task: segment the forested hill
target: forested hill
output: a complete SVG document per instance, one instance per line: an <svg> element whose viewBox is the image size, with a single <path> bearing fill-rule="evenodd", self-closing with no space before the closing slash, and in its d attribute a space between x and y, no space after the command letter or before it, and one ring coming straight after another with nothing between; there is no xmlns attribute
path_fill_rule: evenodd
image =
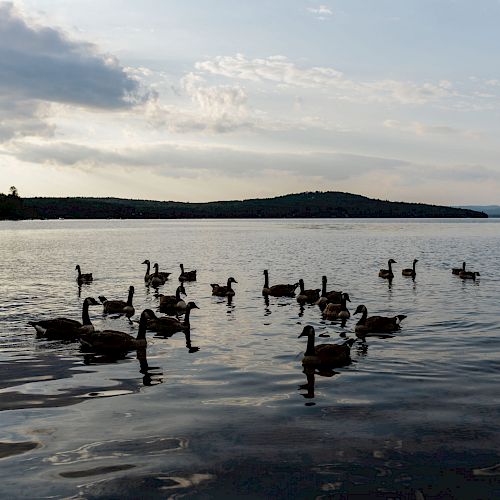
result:
<svg viewBox="0 0 500 500"><path fill-rule="evenodd" d="M408 217L445 218L474 217L488 217L484 213L468 209L412 203L393 202L371 199L363 196L339 192L308 192L263 199L252 199L241 201L226 201L203 203L188 203L122 199L114 198L26 198L21 200L25 217L15 218L42 218L46 219L63 218L71 219L128 218L324 218L332 217L373 218ZM0 204L0 218L9 218L2 215Z"/></svg>

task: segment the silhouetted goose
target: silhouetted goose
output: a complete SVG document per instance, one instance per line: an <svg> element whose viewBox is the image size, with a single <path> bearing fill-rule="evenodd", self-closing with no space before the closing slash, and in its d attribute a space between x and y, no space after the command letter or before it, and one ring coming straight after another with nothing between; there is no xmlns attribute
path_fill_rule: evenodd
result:
<svg viewBox="0 0 500 500"><path fill-rule="evenodd" d="M415 268L418 261L418 259L414 259L413 262L412 268L406 268L402 270L402 275L405 276L415 277L416 275L416 270Z"/></svg>
<svg viewBox="0 0 500 500"><path fill-rule="evenodd" d="M315 331L313 327L307 324L298 338L305 336L308 338L306 351L301 364L308 366L314 365L343 366L349 364L351 360L350 355L351 348L356 339L349 339L342 344L325 344L315 345Z"/></svg>
<svg viewBox="0 0 500 500"><path fill-rule="evenodd" d="M182 322L176 318L166 316L158 317L152 310L147 310L147 328L158 333L171 334L180 331L186 331L190 329L190 311L193 309L199 309L195 303L191 301L187 305L184 319Z"/></svg>
<svg viewBox="0 0 500 500"><path fill-rule="evenodd" d="M299 285L298 283L292 284L279 284L269 287L269 279L268 270L264 270L263 275L264 273L265 281L264 286L262 290L262 295L269 295L279 297L283 296L287 297L291 297L295 296L295 290Z"/></svg>
<svg viewBox="0 0 500 500"><path fill-rule="evenodd" d="M82 322L63 317L52 319L28 322L28 324L34 327L38 337L43 337L52 340L73 340L77 339L81 336L93 331L94 328L90 319L88 310L90 305L100 305L93 297L88 297L83 301L82 312Z"/></svg>
<svg viewBox="0 0 500 500"><path fill-rule="evenodd" d="M89 283L93 281L93 278L92 273L81 274L81 270L80 265L76 265L75 270L79 271L78 272L78 275L76 281L80 284L85 283Z"/></svg>
<svg viewBox="0 0 500 500"><path fill-rule="evenodd" d="M462 267L460 268L452 268L452 274L457 275L459 275L461 271L462 272L465 272L466 268L466 262L463 262Z"/></svg>
<svg viewBox="0 0 500 500"><path fill-rule="evenodd" d="M151 267L150 262L147 258L146 260L142 262L142 264L146 264L147 266L146 272L144 278L145 282L147 282L152 278L155 273L151 274L150 273L150 269ZM168 280L168 279L171 274L172 273L166 272L161 271L163 272L158 271L157 274L164 281Z"/></svg>
<svg viewBox="0 0 500 500"><path fill-rule="evenodd" d="M476 277L480 276L480 273L478 272L466 271L460 271L459 276L460 278L465 279L471 279L475 281L476 279Z"/></svg>
<svg viewBox="0 0 500 500"><path fill-rule="evenodd" d="M186 303L181 297L181 293L185 296L187 295L184 287L182 283L177 287L175 295L166 295L160 294L160 299L159 306L160 312L164 312L168 311L173 312L180 312L186 310Z"/></svg>
<svg viewBox="0 0 500 500"><path fill-rule="evenodd" d="M232 283L237 283L237 282L233 277L229 277L227 281L227 285L225 286L221 286L217 284L211 284L212 290L212 295L217 296L225 297L230 296L234 296L235 292L232 288Z"/></svg>
<svg viewBox="0 0 500 500"><path fill-rule="evenodd" d="M146 309L141 314L138 333L136 338L129 334L124 332L112 330L95 331L92 333L81 338L80 341L84 349L89 349L97 352L116 353L122 353L146 347L147 343L146 339L147 319L148 311L152 313L151 310Z"/></svg>
<svg viewBox="0 0 500 500"><path fill-rule="evenodd" d="M343 292L340 304L335 304L331 303L327 304L323 312L323 319L328 320L334 320L339 319L346 320L350 317L350 313L345 302L350 301L349 295Z"/></svg>
<svg viewBox="0 0 500 500"><path fill-rule="evenodd" d="M132 304L134 292L134 286L129 287L128 297L127 301L119 300L109 300L103 296L99 296L99 299L103 305L103 314L125 314L129 319L135 314L135 309Z"/></svg>
<svg viewBox="0 0 500 500"><path fill-rule="evenodd" d="M388 269L380 269L379 273L379 277L386 279L391 279L395 276L394 275L392 271L392 264L397 262L391 258L388 262Z"/></svg>
<svg viewBox="0 0 500 500"><path fill-rule="evenodd" d="M316 302L319 298L320 289L305 289L304 284L304 279L299 280L300 291L297 297L297 301L300 303L312 303Z"/></svg>
<svg viewBox="0 0 500 500"><path fill-rule="evenodd" d="M355 332L359 334L376 333L383 333L392 332L400 329L400 322L408 316L404 315L399 315L392 317L377 316L367 317L367 308L363 305L359 305L354 314L362 313L362 316L355 326Z"/></svg>
<svg viewBox="0 0 500 500"><path fill-rule="evenodd" d="M159 267L158 263L156 263L152 266L155 270L154 274L149 275L149 279L148 284L153 287L157 288L165 283L166 279L159 271Z"/></svg>
<svg viewBox="0 0 500 500"><path fill-rule="evenodd" d="M197 271L195 270L185 271L182 263L180 265L181 273L179 276L179 281L196 281L196 275Z"/></svg>
<svg viewBox="0 0 500 500"><path fill-rule="evenodd" d="M322 286L321 295L317 302L318 305L322 308L326 306L326 304L330 303L339 304L341 300L342 296L342 291L326 291L327 281L327 277L323 275L322 280Z"/></svg>

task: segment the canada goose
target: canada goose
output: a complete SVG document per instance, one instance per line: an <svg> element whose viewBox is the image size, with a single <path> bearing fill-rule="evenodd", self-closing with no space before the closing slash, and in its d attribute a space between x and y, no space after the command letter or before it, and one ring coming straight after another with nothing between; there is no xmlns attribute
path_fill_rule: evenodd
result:
<svg viewBox="0 0 500 500"><path fill-rule="evenodd" d="M350 350L356 339L349 339L342 344L325 344L315 345L315 331L313 327L307 324L298 338L305 336L308 338L306 351L302 361L302 365L316 365L343 366L349 364L351 360L350 355Z"/></svg>
<svg viewBox="0 0 500 500"><path fill-rule="evenodd" d="M392 264L397 262L391 258L388 262L388 269L380 269L379 273L379 277L386 279L391 279L395 276L394 275L392 271Z"/></svg>
<svg viewBox="0 0 500 500"><path fill-rule="evenodd" d="M127 333L119 331L111 330L95 331L90 334L80 338L81 346L86 350L88 349L99 352L114 353L122 353L146 347L147 343L146 338L146 333L148 312L152 314L151 310L146 309L141 313L138 333L136 338Z"/></svg>
<svg viewBox="0 0 500 500"><path fill-rule="evenodd" d="M181 273L179 276L179 281L196 281L196 276L197 270L185 271L182 263L180 265Z"/></svg>
<svg viewBox="0 0 500 500"><path fill-rule="evenodd" d="M452 274L457 275L459 275L461 271L462 272L465 272L466 266L466 262L463 262L462 267L460 268L452 268Z"/></svg>
<svg viewBox="0 0 500 500"><path fill-rule="evenodd" d="M92 273L81 274L81 270L80 265L76 265L75 270L79 271L78 272L78 275L76 281L80 284L85 283L89 283L93 281L93 278Z"/></svg>
<svg viewBox="0 0 500 500"><path fill-rule="evenodd" d="M462 279L471 279L475 281L477 276L481 276L479 272L466 271L462 271L459 273L459 277Z"/></svg>
<svg viewBox="0 0 500 500"><path fill-rule="evenodd" d="M103 314L125 314L127 318L131 318L135 314L135 309L132 304L133 297L134 293L134 287L130 285L128 294L128 298L126 302L122 300L108 300L103 296L99 296L99 299L103 305Z"/></svg>
<svg viewBox="0 0 500 500"><path fill-rule="evenodd" d="M299 285L298 283L292 284L279 284L269 287L269 279L268 270L264 270L263 275L264 273L265 281L264 286L262 290L262 295L269 295L279 297L285 296L286 297L291 297L295 296L295 290Z"/></svg>
<svg viewBox="0 0 500 500"><path fill-rule="evenodd" d="M385 333L395 331L400 329L400 322L408 316L404 315L399 315L392 317L377 316L367 317L367 308L363 305L359 305L354 314L362 313L362 316L355 326L355 332L359 334L376 333Z"/></svg>
<svg viewBox="0 0 500 500"><path fill-rule="evenodd" d="M402 275L405 276L415 277L416 275L416 269L415 271L416 264L418 261L418 259L414 259L413 262L412 268L406 268L402 270Z"/></svg>
<svg viewBox="0 0 500 500"><path fill-rule="evenodd" d="M147 266L146 272L144 278L145 282L147 282L152 278L153 274L150 274L150 262L147 258L146 260L142 262L142 264L146 264ZM164 280L164 281L168 280L168 279L171 274L172 273L166 272L161 271L163 272L158 271L158 276Z"/></svg>
<svg viewBox="0 0 500 500"><path fill-rule="evenodd" d="M320 289L310 289L304 290L304 279L299 279L300 292L296 299L300 303L314 303L319 299L319 295Z"/></svg>
<svg viewBox="0 0 500 500"><path fill-rule="evenodd" d="M28 324L34 327L38 337L43 337L52 340L76 340L81 336L93 331L93 327L90 319L88 310L90 305L100 305L93 297L88 297L83 301L82 312L82 322L62 317L60 318L28 322Z"/></svg>
<svg viewBox="0 0 500 500"><path fill-rule="evenodd" d="M187 295L184 287L182 283L177 287L175 295L166 295L160 294L160 298L159 307L160 312L174 312L184 311L186 308L186 303L181 297L181 293L185 296Z"/></svg>
<svg viewBox="0 0 500 500"><path fill-rule="evenodd" d="M175 318L166 316L159 317L151 310L146 310L147 328L161 334L172 334L179 331L186 331L190 329L190 311L193 309L199 309L199 307L192 301L187 304L185 316L183 322Z"/></svg>
<svg viewBox="0 0 500 500"><path fill-rule="evenodd" d="M341 300L342 296L342 291L326 291L327 281L327 277L322 275L322 286L321 295L317 302L317 303L321 308L326 306L326 304L330 303L339 304Z"/></svg>
<svg viewBox="0 0 500 500"><path fill-rule="evenodd" d="M217 284L209 284L212 288L212 295L217 296L225 297L230 296L234 296L235 292L232 288L232 283L237 283L237 282L233 277L229 277L227 281L227 285L225 286L221 286Z"/></svg>
<svg viewBox="0 0 500 500"><path fill-rule="evenodd" d="M156 263L152 266L155 270L155 272L149 276L148 284L153 287L157 288L165 283L166 279L159 271L159 267L158 263Z"/></svg>
<svg viewBox="0 0 500 500"><path fill-rule="evenodd" d="M350 301L349 295L343 292L340 304L336 304L332 303L327 304L323 312L323 319L328 320L334 320L339 319L346 320L350 317L350 313L345 302Z"/></svg>

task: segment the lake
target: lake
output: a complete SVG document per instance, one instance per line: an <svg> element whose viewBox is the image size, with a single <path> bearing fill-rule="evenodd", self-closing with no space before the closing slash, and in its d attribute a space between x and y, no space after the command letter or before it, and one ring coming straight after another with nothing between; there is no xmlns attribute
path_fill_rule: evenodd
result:
<svg viewBox="0 0 500 500"><path fill-rule="evenodd" d="M500 498L500 220L318 220L163 220L39 221L0 222L0 409L2 498L367 498L386 499ZM126 300L129 285L134 285L135 321L144 308L158 309L156 290L144 286L145 258L174 274L159 293L175 293L180 263L198 271L198 281L185 284L188 297L200 307L192 312L190 340L182 332L164 339L149 331L147 352L116 360L81 353L79 344L37 339L29 321L60 316L80 319L82 302L87 296ZM271 284L305 280L306 288L320 288L322 275L328 275L328 289L349 291L351 315L358 304L365 304L370 315L406 315L401 330L388 338L373 336L355 341L351 351L352 364L328 373L305 374L301 362L307 341L297 337L308 323L316 328L317 341L337 343L354 335L355 315L344 325L322 320L318 305L300 307L295 299L270 297L267 304L262 294L263 270L268 268ZM95 327L137 333L137 322L102 315L102 307L93 306L89 312ZM237 280L233 302L211 296L210 283L225 283L230 275ZM464 262L482 275L475 281L463 281L449 270ZM377 276L390 257L396 260L392 284ZM94 282L78 289L75 265L94 275ZM401 269L409 267L418 258L416 279L401 276Z"/></svg>

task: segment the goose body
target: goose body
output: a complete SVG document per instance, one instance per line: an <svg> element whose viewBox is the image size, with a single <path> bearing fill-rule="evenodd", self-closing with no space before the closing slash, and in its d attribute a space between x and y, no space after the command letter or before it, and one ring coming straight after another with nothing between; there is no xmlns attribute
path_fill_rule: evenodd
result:
<svg viewBox="0 0 500 500"><path fill-rule="evenodd" d="M323 319L328 320L335 320L339 319L346 320L350 317L350 313L345 302L350 301L349 295L343 292L340 304L328 303L325 308L323 312Z"/></svg>
<svg viewBox="0 0 500 500"><path fill-rule="evenodd" d="M394 276L392 269L392 264L396 263L396 261L392 259L388 259L388 269L380 269L379 273L379 277L386 279L392 279Z"/></svg>
<svg viewBox="0 0 500 500"><path fill-rule="evenodd" d="M268 270L264 270L263 274L265 278L264 286L262 290L262 295L269 295L277 297L283 297L281 296L290 297L295 297L295 290L299 285L298 283L292 284L279 284L269 287L269 279Z"/></svg>
<svg viewBox="0 0 500 500"><path fill-rule="evenodd" d="M393 332L399 330L401 321L407 317L404 315L398 315L393 317L375 316L367 317L367 308L363 305L359 305L354 314L362 313L362 316L355 326L355 332L360 335L371 333L384 333Z"/></svg>
<svg viewBox="0 0 500 500"><path fill-rule="evenodd" d="M406 268L402 270L402 275L405 276L415 277L416 275L416 270L415 268L418 261L418 259L414 259L413 262L412 268Z"/></svg>
<svg viewBox="0 0 500 500"><path fill-rule="evenodd" d="M157 288L165 283L168 278L169 273L159 273L159 267L158 263L156 263L152 266L155 270L155 272L149 276L148 284L153 287ZM165 274L168 276L166 277L165 278Z"/></svg>
<svg viewBox="0 0 500 500"><path fill-rule="evenodd" d="M297 302L302 303L315 303L319 298L320 289L307 289L306 291L304 284L304 279L299 280L300 291L297 297Z"/></svg>
<svg viewBox="0 0 500 500"><path fill-rule="evenodd" d="M176 318L166 316L158 317L152 310L146 310L147 328L161 334L170 334L181 331L187 332L190 328L190 311L193 309L199 309L197 305L193 302L189 302L186 307L185 317L183 321L181 321Z"/></svg>
<svg viewBox="0 0 500 500"><path fill-rule="evenodd" d="M146 260L141 263L147 265L146 273L145 274L144 278L145 282L148 282L153 277L154 273L150 275L150 269L151 267L150 262L147 258ZM159 278L160 278L164 281L168 280L168 279L171 274L172 273L166 272L160 272L159 270L157 274Z"/></svg>
<svg viewBox="0 0 500 500"><path fill-rule="evenodd" d="M84 349L89 349L97 352L114 353L122 353L146 347L147 343L146 339L147 317L148 312L153 313L147 309L142 312L139 323L139 330L136 338L125 332L110 330L96 331L79 339Z"/></svg>
<svg viewBox="0 0 500 500"><path fill-rule="evenodd" d="M463 262L462 267L460 268L452 268L452 274L457 275L459 275L461 271L462 272L466 272L466 262Z"/></svg>
<svg viewBox="0 0 500 500"><path fill-rule="evenodd" d="M127 301L119 300L108 300L103 296L99 296L99 299L103 305L103 314L124 314L128 318L132 317L135 313L135 309L132 304L134 292L134 287L130 285Z"/></svg>
<svg viewBox="0 0 500 500"><path fill-rule="evenodd" d="M323 275L322 280L322 286L321 295L317 302L317 303L321 308L326 306L329 303L340 304L342 296L342 291L326 291L327 281L327 277Z"/></svg>
<svg viewBox="0 0 500 500"><path fill-rule="evenodd" d="M186 297L186 292L184 287L182 283L177 287L175 295L160 295L160 299L159 308L160 312L174 312L172 311L178 312L186 310L186 303L181 297L181 293Z"/></svg>
<svg viewBox="0 0 500 500"><path fill-rule="evenodd" d="M308 338L306 351L302 361L303 366L316 366L320 365L335 366L345 366L351 362L350 353L351 348L356 339L349 339L342 344L325 344L315 345L315 331L313 327L307 324L298 338L305 336Z"/></svg>
<svg viewBox="0 0 500 500"><path fill-rule="evenodd" d="M475 281L476 279L476 277L480 276L480 273L478 272L466 271L460 271L459 276L462 279L471 279Z"/></svg>
<svg viewBox="0 0 500 500"><path fill-rule="evenodd" d="M227 285L225 286L221 286L217 284L211 284L212 290L212 295L217 296L223 297L234 296L235 292L232 288L232 283L237 283L237 282L233 277L229 277L227 281Z"/></svg>
<svg viewBox="0 0 500 500"><path fill-rule="evenodd" d="M182 263L180 265L181 273L179 276L179 281L196 281L197 277L197 275L196 277L197 271L195 270L185 271Z"/></svg>
<svg viewBox="0 0 500 500"><path fill-rule="evenodd" d="M51 340L75 340L93 331L93 327L89 315L88 309L90 305L96 305L100 304L93 297L88 297L83 301L82 312L82 322L63 317L52 319L36 321L30 321L28 324L34 327L38 337L42 337Z"/></svg>
<svg viewBox="0 0 500 500"><path fill-rule="evenodd" d="M92 273L88 273L82 274L81 271L80 265L76 265L75 270L79 271L78 272L78 275L76 279L77 283L81 284L85 283L89 283L93 281L93 278Z"/></svg>

